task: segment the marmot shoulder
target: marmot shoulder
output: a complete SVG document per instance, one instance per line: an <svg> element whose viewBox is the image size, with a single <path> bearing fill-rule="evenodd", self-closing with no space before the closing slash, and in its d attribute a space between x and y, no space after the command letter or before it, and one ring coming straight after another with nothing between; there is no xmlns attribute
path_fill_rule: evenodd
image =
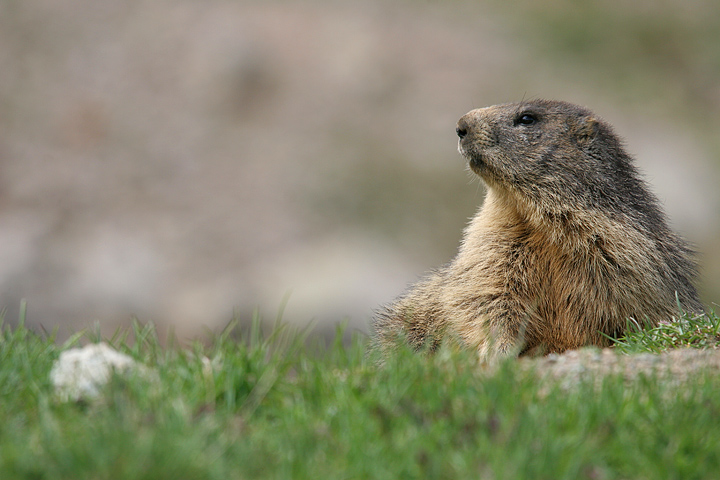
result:
<svg viewBox="0 0 720 480"><path fill-rule="evenodd" d="M482 206L466 228L457 256L447 265L428 275L376 315L373 322L375 344L389 352L402 336L417 350L424 346L434 349L446 335L452 335L487 359L496 355L560 352L588 345L607 346L608 338L622 335L630 319L653 326L679 317L678 302L685 311L701 313L703 309L694 284L696 269L689 246L669 228L665 215L610 125L585 108L561 101L536 100L472 110L458 121L459 152L467 158L470 169L484 181L488 189Z"/></svg>

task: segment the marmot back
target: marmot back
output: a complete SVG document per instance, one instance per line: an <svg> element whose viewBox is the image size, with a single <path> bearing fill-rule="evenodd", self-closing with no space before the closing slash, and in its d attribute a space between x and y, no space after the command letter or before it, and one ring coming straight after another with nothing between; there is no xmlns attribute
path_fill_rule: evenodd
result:
<svg viewBox="0 0 720 480"><path fill-rule="evenodd" d="M699 313L703 311L693 281L697 273L690 249L669 227L661 209L610 126L585 108L559 101L539 100L472 110L458 121L459 151L468 159L470 168L488 185L485 201L465 231L458 255L453 261L429 275L376 315L373 325L376 345L387 352L403 337L415 348L435 348L448 333L458 338L485 358L512 353L557 352L589 345L606 346L610 341L603 335L616 336L623 334L629 318L652 326L679 317L678 302L687 311Z"/></svg>

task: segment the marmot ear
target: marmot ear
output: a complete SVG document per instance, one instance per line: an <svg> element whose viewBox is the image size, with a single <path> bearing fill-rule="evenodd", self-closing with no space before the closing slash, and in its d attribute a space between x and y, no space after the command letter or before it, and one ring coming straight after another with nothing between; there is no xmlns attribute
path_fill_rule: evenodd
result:
<svg viewBox="0 0 720 480"><path fill-rule="evenodd" d="M584 145L590 142L597 134L599 130L599 122L596 118L592 117L581 117L577 122L576 129L576 133L577 139L579 144Z"/></svg>

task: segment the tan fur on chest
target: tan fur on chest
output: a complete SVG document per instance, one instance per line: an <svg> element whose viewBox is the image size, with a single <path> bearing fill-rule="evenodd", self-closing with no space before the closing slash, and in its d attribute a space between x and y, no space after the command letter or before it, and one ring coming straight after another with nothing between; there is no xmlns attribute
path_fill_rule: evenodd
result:
<svg viewBox="0 0 720 480"><path fill-rule="evenodd" d="M482 322L484 306L503 296L512 297L516 312L522 313L511 333L524 337L524 351L540 348L546 352L561 351L589 344L605 345L609 342L600 332L612 335L623 328L625 319L646 315L670 314L666 309L658 309L650 303L638 304L638 285L644 290L652 287L654 274L648 260L653 258L652 248L644 237L628 235L628 229L618 225L596 212L590 224L579 219L560 225L554 225L518 208L516 203L503 198L491 189L481 210L467 229L465 240L449 271L451 279L444 288L443 299L452 312L450 323L466 343L482 350L492 346L487 342L504 341L492 328L494 312L488 311ZM482 323L487 323L490 328L477 328ZM638 278L638 272L643 272L643 279ZM503 319L504 325L514 320ZM622 265L634 265L624 269Z"/></svg>

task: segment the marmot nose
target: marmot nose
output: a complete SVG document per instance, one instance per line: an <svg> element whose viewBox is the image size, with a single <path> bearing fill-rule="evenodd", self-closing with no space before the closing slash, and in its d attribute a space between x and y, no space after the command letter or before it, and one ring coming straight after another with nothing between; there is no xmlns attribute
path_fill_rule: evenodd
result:
<svg viewBox="0 0 720 480"><path fill-rule="evenodd" d="M459 138L462 139L468 134L468 124L464 117L458 121L456 128L456 132Z"/></svg>

